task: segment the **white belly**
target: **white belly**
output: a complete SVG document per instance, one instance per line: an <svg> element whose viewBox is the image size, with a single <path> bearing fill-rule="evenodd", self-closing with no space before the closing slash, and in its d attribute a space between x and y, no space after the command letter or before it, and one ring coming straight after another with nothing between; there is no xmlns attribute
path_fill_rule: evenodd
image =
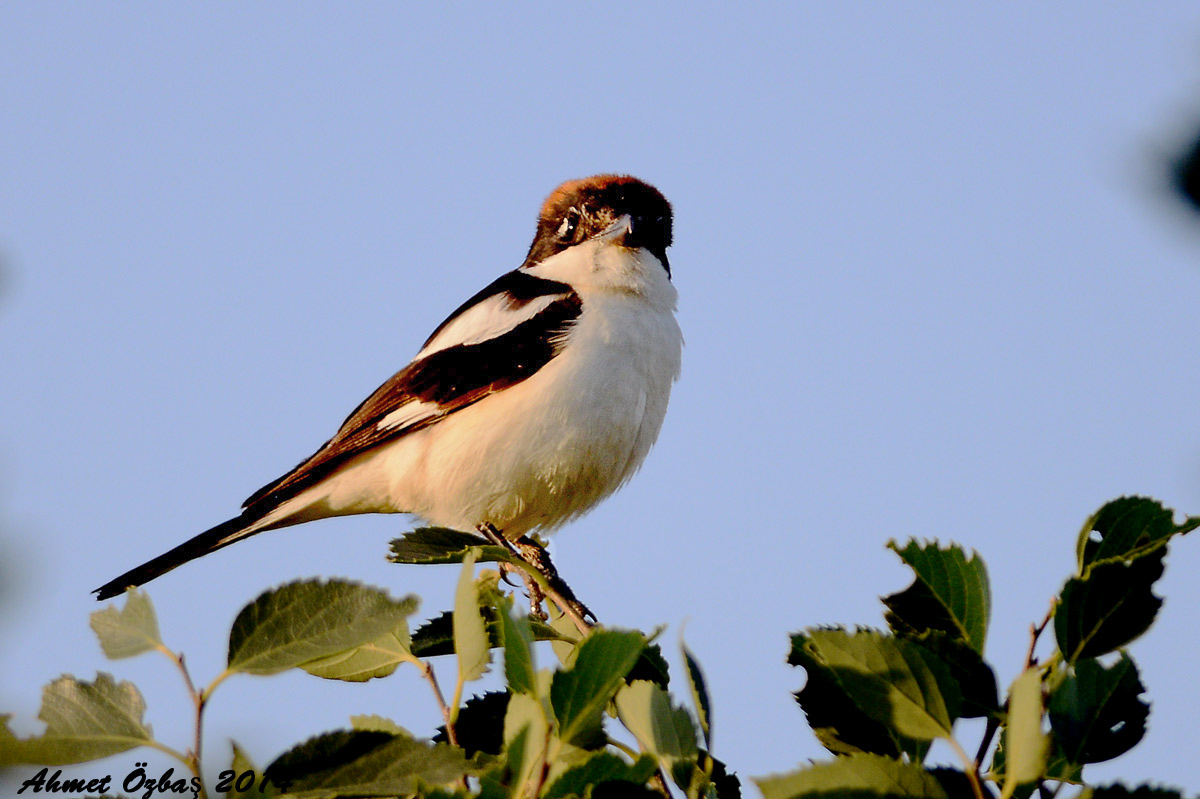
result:
<svg viewBox="0 0 1200 799"><path fill-rule="evenodd" d="M645 306L618 294L589 298L563 352L529 379L456 413L443 422L400 441L373 464L388 481L396 509L413 513L435 524L468 530L488 521L511 538L537 528L553 528L582 513L620 487L637 470L658 435L666 411L671 385L679 372L682 337L671 312L649 312Z"/></svg>

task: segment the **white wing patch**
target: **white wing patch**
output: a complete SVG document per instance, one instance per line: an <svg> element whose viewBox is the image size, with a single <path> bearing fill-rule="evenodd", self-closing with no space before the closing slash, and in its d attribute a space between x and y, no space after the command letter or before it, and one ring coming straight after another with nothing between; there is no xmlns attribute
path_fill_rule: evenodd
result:
<svg viewBox="0 0 1200 799"><path fill-rule="evenodd" d="M439 351L462 345L476 344L503 335L522 323L532 318L554 302L562 298L565 294L555 294L539 296L522 304L517 304L508 292L501 292L485 299L462 313L447 325L415 356L414 361L419 360Z"/></svg>
<svg viewBox="0 0 1200 799"><path fill-rule="evenodd" d="M376 426L378 430L401 428L441 414L443 409L435 402L427 402L413 399L405 402L379 420Z"/></svg>

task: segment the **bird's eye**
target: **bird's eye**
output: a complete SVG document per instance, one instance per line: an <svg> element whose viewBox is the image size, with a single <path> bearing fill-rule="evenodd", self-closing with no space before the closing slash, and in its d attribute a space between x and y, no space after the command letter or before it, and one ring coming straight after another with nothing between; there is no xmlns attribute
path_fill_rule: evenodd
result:
<svg viewBox="0 0 1200 799"><path fill-rule="evenodd" d="M565 216L557 232L558 238L562 240L569 240L573 238L577 229L580 217L579 211L575 208L571 208Z"/></svg>

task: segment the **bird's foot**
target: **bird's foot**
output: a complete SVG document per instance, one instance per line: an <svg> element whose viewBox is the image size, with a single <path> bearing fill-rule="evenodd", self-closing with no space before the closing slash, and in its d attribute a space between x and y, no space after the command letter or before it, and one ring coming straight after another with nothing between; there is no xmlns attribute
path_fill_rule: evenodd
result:
<svg viewBox="0 0 1200 799"><path fill-rule="evenodd" d="M491 523L483 523L476 529L491 543L505 548L531 567L546 580L549 590L545 591L535 578L523 569L508 567L505 571L518 570L530 597L531 615L544 622L547 617L541 606L547 595L573 620L580 631L586 633L596 620L595 616L576 596L559 574L545 548L527 536L523 536L515 542L505 538Z"/></svg>
<svg viewBox="0 0 1200 799"><path fill-rule="evenodd" d="M567 583L562 579L545 548L527 536L523 536L514 543L514 547L523 559L537 570L571 607L578 616L586 621L596 622L596 617L574 594Z"/></svg>

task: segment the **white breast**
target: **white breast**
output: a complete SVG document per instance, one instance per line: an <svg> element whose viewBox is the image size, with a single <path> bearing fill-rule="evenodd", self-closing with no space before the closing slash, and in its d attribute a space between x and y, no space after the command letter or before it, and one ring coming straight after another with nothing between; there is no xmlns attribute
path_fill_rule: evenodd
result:
<svg viewBox="0 0 1200 799"><path fill-rule="evenodd" d="M644 250L633 251L611 246L584 246L571 249L530 269L533 274L570 283L581 295L583 308L562 352L532 377L456 413L436 425L387 447L382 467L396 509L414 513L436 524L468 530L488 521L512 538L535 528L553 528L582 513L619 488L637 470L656 439L664 419L672 383L679 376L682 336L673 314L676 294L660 262Z"/></svg>

